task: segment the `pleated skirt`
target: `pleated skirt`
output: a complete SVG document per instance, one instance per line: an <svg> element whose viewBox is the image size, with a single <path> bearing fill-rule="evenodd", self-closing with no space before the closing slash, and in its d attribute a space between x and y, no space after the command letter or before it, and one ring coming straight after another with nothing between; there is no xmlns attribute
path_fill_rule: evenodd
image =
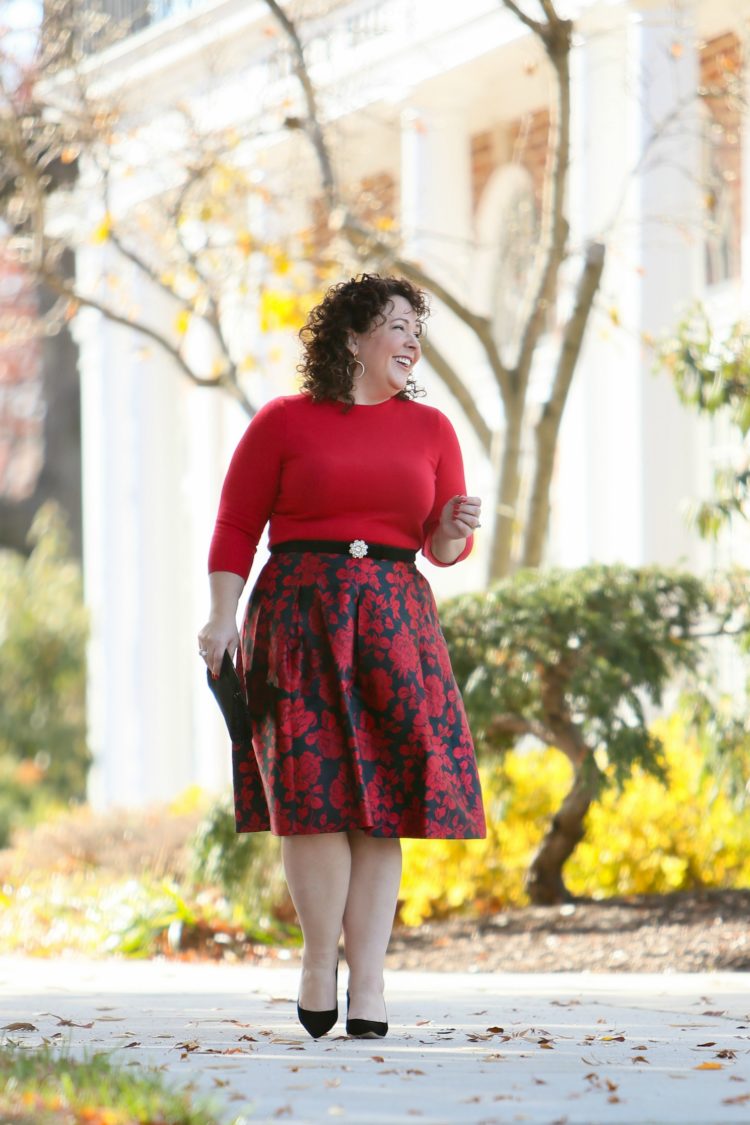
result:
<svg viewBox="0 0 750 1125"><path fill-rule="evenodd" d="M244 832L270 830L277 835L304 835L361 830L373 836L457 839L482 838L487 834L473 743L429 584L413 563L304 552L273 555L263 569L247 604L237 668L246 688L253 734L252 745L233 746L233 774L237 831Z"/></svg>

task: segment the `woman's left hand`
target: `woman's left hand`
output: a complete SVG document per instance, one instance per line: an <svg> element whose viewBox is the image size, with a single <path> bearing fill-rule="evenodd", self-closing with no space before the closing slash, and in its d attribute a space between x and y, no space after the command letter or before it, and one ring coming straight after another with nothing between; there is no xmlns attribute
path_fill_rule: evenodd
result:
<svg viewBox="0 0 750 1125"><path fill-rule="evenodd" d="M447 540L464 539L473 534L480 525L481 501L480 497L459 495L451 498L445 505L441 514L439 529Z"/></svg>

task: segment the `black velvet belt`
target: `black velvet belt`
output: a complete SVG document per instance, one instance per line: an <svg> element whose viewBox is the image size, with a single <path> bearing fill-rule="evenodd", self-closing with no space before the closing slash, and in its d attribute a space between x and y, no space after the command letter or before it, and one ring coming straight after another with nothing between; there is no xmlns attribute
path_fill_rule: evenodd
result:
<svg viewBox="0 0 750 1125"><path fill-rule="evenodd" d="M347 541L300 539L281 542L270 547L271 554L296 552L331 553L348 555L355 559L368 558L380 560L402 561L413 563L416 557L416 551L404 548L379 544L369 543L362 539Z"/></svg>

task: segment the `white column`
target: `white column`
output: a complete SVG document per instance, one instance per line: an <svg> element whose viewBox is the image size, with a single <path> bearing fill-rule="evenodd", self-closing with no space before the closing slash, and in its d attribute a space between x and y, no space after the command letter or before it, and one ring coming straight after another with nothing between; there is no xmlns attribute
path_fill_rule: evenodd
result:
<svg viewBox="0 0 750 1125"><path fill-rule="evenodd" d="M573 566L589 560L672 563L690 554L693 545L681 511L681 501L694 493L693 418L680 406L666 376L653 376L651 355L642 341L671 329L694 294L700 253L697 172L699 165L697 114L697 61L691 29L676 30L672 7L631 5L616 9L597 8L579 24L585 40L576 57L574 82L575 134L571 195L573 243L600 236L607 242L607 263L596 312L591 321L562 438L558 558Z"/></svg>
<svg viewBox="0 0 750 1125"><path fill-rule="evenodd" d="M465 112L459 104L439 108L414 106L404 110L402 116L401 173L401 215L406 253L434 272L437 278L460 293L466 283L471 239L471 183L470 142Z"/></svg>
<svg viewBox="0 0 750 1125"><path fill-rule="evenodd" d="M433 277L461 300L467 300L472 252L471 152L467 116L460 104L409 107L402 112L401 155L401 216L405 255L420 263ZM427 389L427 402L443 411L455 426L463 454L469 492L487 496L493 495L492 471L478 447L476 438L443 384L423 364L417 369L416 380ZM439 347L464 375L470 372L473 386L484 377L484 361L474 334L434 299L428 331ZM438 598L483 586L487 569L482 540L467 561L454 568L436 568L426 564L425 570Z"/></svg>
<svg viewBox="0 0 750 1125"><path fill-rule="evenodd" d="M643 150L656 129L660 134L641 178L641 234L640 249L643 273L639 280L640 332L656 339L673 328L697 293L702 275L702 252L699 172L700 168L699 66L691 4L681 5L682 26L674 28L675 6L660 4L635 15L644 89L638 126ZM695 455L697 421L693 413L680 406L668 376L651 374L648 354L641 359L641 417L644 463L644 538L648 561L671 563L696 552L695 535L686 528L682 503L696 494L697 481Z"/></svg>
<svg viewBox="0 0 750 1125"><path fill-rule="evenodd" d="M208 791L217 791L229 785L231 774L231 754L227 731L217 706L207 687L205 664L198 656L196 634L207 618L209 610L208 550L217 512L221 487L231 455L248 421L240 409L220 392L208 389L193 389L188 393L185 423L185 438L189 454L185 470L183 488L189 503L189 532L190 544L185 561L190 577L189 617L193 636L188 638L189 667L187 676L191 694L191 710L194 751L193 780ZM246 589L238 610L239 627L247 596Z"/></svg>
<svg viewBox="0 0 750 1125"><path fill-rule="evenodd" d="M741 200L742 234L741 269L742 287L742 306L744 310L750 309L750 114L746 110L742 115L741 130L742 128L741 143L742 161L741 165L742 187ZM745 22L742 40L742 49L744 90L743 105L750 105L750 36L750 23Z"/></svg>
<svg viewBox="0 0 750 1125"><path fill-rule="evenodd" d="M84 567L86 596L90 614L89 697L90 742L95 759L89 794L96 805L141 804L174 796L194 779L195 740L192 719L197 621L193 620L192 571L190 560L191 502L183 487L189 457L184 424L184 385L170 364L132 332L109 323L94 312L84 312L77 329L82 377L84 497ZM99 251L85 250L79 254L79 276L93 286L100 263ZM152 317L169 315L153 294L137 294Z"/></svg>

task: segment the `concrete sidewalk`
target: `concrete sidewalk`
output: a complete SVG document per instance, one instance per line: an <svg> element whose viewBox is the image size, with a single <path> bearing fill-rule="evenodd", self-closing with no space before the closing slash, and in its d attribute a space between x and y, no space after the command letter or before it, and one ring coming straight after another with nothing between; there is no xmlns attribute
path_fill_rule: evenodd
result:
<svg viewBox="0 0 750 1125"><path fill-rule="evenodd" d="M124 1064L164 1067L177 1085L192 1085L216 1098L218 1123L241 1117L249 1123L308 1125L339 1119L350 1125L504 1125L517 1122L551 1125L647 1124L722 1125L750 1122L750 974L653 975L555 975L398 973L388 975L389 1036L383 1041L346 1040L343 1021L326 1038L313 1042L295 1021L297 970L164 962L44 961L0 958L0 1025L29 1020L37 1031L0 1031L4 1038L31 1046L56 1035L76 1053L104 1049ZM340 984L340 1000L345 994L345 971Z"/></svg>

